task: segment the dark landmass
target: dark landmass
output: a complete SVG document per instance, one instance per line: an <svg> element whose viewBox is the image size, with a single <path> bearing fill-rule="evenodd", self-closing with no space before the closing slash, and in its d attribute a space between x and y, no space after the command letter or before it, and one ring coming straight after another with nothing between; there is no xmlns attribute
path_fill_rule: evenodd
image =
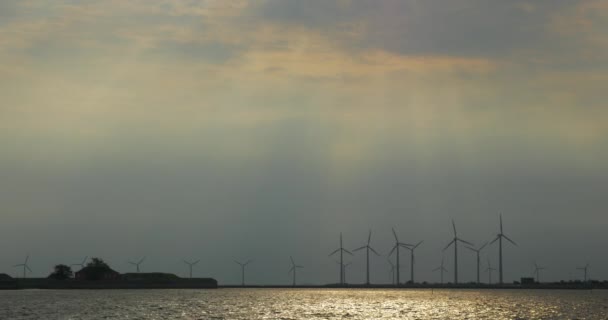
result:
<svg viewBox="0 0 608 320"><path fill-rule="evenodd" d="M127 274L128 276L110 280L78 280L74 279L60 280L45 278L33 278L4 280L0 282L0 290L33 289L216 289L218 285L216 280L211 278L199 278L185 279L172 275L165 278L149 276L147 277L134 276L131 274Z"/></svg>

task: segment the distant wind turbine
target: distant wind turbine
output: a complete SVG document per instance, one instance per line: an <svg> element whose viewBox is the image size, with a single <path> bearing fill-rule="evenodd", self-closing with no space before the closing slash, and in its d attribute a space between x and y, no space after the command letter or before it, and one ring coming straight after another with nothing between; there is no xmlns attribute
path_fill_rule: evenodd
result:
<svg viewBox="0 0 608 320"><path fill-rule="evenodd" d="M341 263L336 261L337 264L341 265L343 279L343 284L345 285L347 284L346 277L346 268L352 264L352 262L349 262L345 264L341 264Z"/></svg>
<svg viewBox="0 0 608 320"><path fill-rule="evenodd" d="M368 239L366 245L363 246L359 248L353 250L353 251L357 251L361 250L366 249L366 285L370 285L370 269L369 258L370 250L379 257L379 253L376 252L370 245L372 233L370 229L369 232Z"/></svg>
<svg viewBox="0 0 608 320"><path fill-rule="evenodd" d="M139 273L140 273L140 266L144 261L146 258L147 257L143 257L138 261L136 262L128 261L128 263L136 267L136 272Z"/></svg>
<svg viewBox="0 0 608 320"><path fill-rule="evenodd" d="M448 271L444 266L444 258L442 257L441 261L441 265L438 267L432 270L433 271L440 271L440 283L443 284L444 282L444 276L443 278L444 272L448 272Z"/></svg>
<svg viewBox="0 0 608 320"><path fill-rule="evenodd" d="M420 241L415 245L411 247L405 247L409 250L410 250L411 255L410 260L411 264L410 269L411 275L410 280L413 285L414 283L414 266L415 262L414 251L419 245L423 243L423 241Z"/></svg>
<svg viewBox="0 0 608 320"><path fill-rule="evenodd" d="M328 255L331 256L339 252L340 254L340 284L343 285L345 284L344 270L343 257L343 253L347 253L352 256L353 255L350 251L346 250L343 246L342 233L340 233L340 247Z"/></svg>
<svg viewBox="0 0 608 320"><path fill-rule="evenodd" d="M468 246L465 247L476 253L477 275L477 284L481 283L480 282L480 253L488 244L486 241L480 248L476 249L472 247Z"/></svg>
<svg viewBox="0 0 608 320"><path fill-rule="evenodd" d="M296 275L297 269L304 268L303 266L297 265L296 264L293 258L290 255L291 265L292 265L291 268L288 273L292 273L293 279L293 287L297 286L296 285Z"/></svg>
<svg viewBox="0 0 608 320"><path fill-rule="evenodd" d="M534 264L534 270L533 274L534 274L536 278L536 282L540 283L540 271L545 269L547 268L538 266L536 262Z"/></svg>
<svg viewBox="0 0 608 320"><path fill-rule="evenodd" d="M70 267L75 266L80 266L82 270L85 266L85 264L88 259L88 256L84 256L86 257L83 259L81 263L71 264Z"/></svg>
<svg viewBox="0 0 608 320"><path fill-rule="evenodd" d="M245 270L246 266L250 264L253 261L251 260L246 261L248 262L243 263L235 260L234 262L241 266L239 267L241 267L242 284L241 284L244 288L245 284Z"/></svg>
<svg viewBox="0 0 608 320"><path fill-rule="evenodd" d="M513 245L517 246L518 245L502 232L503 231L502 214L500 214L500 233L496 235L498 236L489 244L492 244L497 241L499 241L499 284L503 284L503 269L502 240L503 238L507 240L513 244Z"/></svg>
<svg viewBox="0 0 608 320"><path fill-rule="evenodd" d="M183 262L189 266L189 277L192 278L193 270L193 266L194 266L200 262L200 260L192 261L183 260Z"/></svg>
<svg viewBox="0 0 608 320"><path fill-rule="evenodd" d="M492 284L492 271L495 271L496 269L491 267L490 261L488 258L487 263L488 267L487 268L485 271L485 272L489 272L489 279L488 284Z"/></svg>
<svg viewBox="0 0 608 320"><path fill-rule="evenodd" d="M582 270L584 273L584 282L587 282L588 280L588 270L590 266L588 262L584 267L578 267L577 270Z"/></svg>
<svg viewBox="0 0 608 320"><path fill-rule="evenodd" d="M471 246L475 246L471 243L466 241L459 238L458 238L454 220L452 220L453 229L454 233L454 237L453 240L442 250L444 251L449 248L453 243L454 247L454 283L458 285L458 249L457 251L458 246L457 246L459 241L465 244L467 244Z"/></svg>
<svg viewBox="0 0 608 320"><path fill-rule="evenodd" d="M23 269L23 277L25 280L27 273L27 271L32 272L28 264L29 259L29 255L27 255L25 259L24 263L15 265L12 267L22 267Z"/></svg>
<svg viewBox="0 0 608 320"><path fill-rule="evenodd" d="M391 280L391 284L395 285L395 266L391 260L387 258L387 261L391 267L389 273L390 271Z"/></svg>
<svg viewBox="0 0 608 320"><path fill-rule="evenodd" d="M413 245L400 242L397 235L393 227L392 231L395 239L395 244L387 256L391 256L393 252L396 252L396 284L399 285L400 283L400 259L399 248L402 247L407 248L409 249Z"/></svg>

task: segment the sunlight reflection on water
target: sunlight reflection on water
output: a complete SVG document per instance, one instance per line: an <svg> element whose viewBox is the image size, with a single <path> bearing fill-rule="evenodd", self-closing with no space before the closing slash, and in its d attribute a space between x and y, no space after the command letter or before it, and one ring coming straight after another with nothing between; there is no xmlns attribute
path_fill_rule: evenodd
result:
<svg viewBox="0 0 608 320"><path fill-rule="evenodd" d="M608 319L608 291L498 290L339 290L297 289L220 289L216 290L155 290L55 291L32 290L0 292L0 319Z"/></svg>

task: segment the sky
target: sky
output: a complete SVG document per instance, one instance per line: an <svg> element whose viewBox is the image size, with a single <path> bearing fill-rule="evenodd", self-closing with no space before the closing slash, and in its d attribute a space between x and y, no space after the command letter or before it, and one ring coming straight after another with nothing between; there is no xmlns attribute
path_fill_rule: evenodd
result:
<svg viewBox="0 0 608 320"><path fill-rule="evenodd" d="M240 270L233 260L254 260L247 270L248 283L291 283L289 255L304 267L297 276L300 283L326 283L339 281L337 259L327 255L336 248L342 231L346 249L363 246L371 229L373 246L382 256L372 258L372 282L390 282L387 254L393 244L392 227L407 244L425 240L416 253L416 281L436 282L440 276L432 271L443 258L452 278L453 252L442 250L452 238L452 218L460 237L479 246L497 236L501 213L506 233L519 246L504 246L505 282L531 275L534 262L546 267L541 280L582 279L579 267L589 262L591 279L608 279L608 193L608 1L365 0L55 0L2 0L0 10L0 273L18 274L17 265L29 254L32 276L46 276L57 263L76 264L85 256L101 257L120 273L135 270L127 261L147 256L141 271L164 271L186 276L188 270L182 259L201 260L194 271L195 276L216 278L221 284L240 283ZM460 282L475 280L475 254L460 246ZM347 271L347 282L364 282L364 254L358 251ZM482 250L482 263L498 267L497 245ZM401 272L409 280L409 259Z"/></svg>

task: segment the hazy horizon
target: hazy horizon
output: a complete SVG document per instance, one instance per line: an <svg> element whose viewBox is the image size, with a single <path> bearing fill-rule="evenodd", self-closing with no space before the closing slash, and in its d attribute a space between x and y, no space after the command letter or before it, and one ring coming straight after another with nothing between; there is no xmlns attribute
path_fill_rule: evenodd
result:
<svg viewBox="0 0 608 320"><path fill-rule="evenodd" d="M548 268L540 274L543 282L583 278L577 267L589 262L591 279L608 279L608 196L608 31L608 1L356 0L201 0L106 0L6 1L0 3L0 272L14 276L20 269L12 268L30 254L31 276L48 276L54 263L78 264L85 255L101 257L120 273L136 270L126 262L147 256L141 271L163 271L185 276L188 270L182 259L201 259L193 274L217 279L220 284L240 284L240 267L232 261L254 259L247 271L248 284L291 283L289 255L305 268L298 273L298 283L337 283L339 268L328 254L337 248L340 231L348 250L364 245L371 227L373 247L385 256L392 247L392 227L406 244L425 240L416 253L416 281L436 282L443 249L453 237L451 219L455 220L460 237L477 245L493 240L499 230L499 214L503 214L505 233L520 246L504 245L505 283L532 274L534 262ZM475 254L459 245L459 281L475 280ZM348 283L365 282L365 252L358 252L347 272ZM385 257L372 257L372 283L389 282L389 266ZM487 258L498 268L497 244L483 249L483 269ZM446 282L453 280L453 249L445 250ZM409 253L403 253L402 281L409 281Z"/></svg>

